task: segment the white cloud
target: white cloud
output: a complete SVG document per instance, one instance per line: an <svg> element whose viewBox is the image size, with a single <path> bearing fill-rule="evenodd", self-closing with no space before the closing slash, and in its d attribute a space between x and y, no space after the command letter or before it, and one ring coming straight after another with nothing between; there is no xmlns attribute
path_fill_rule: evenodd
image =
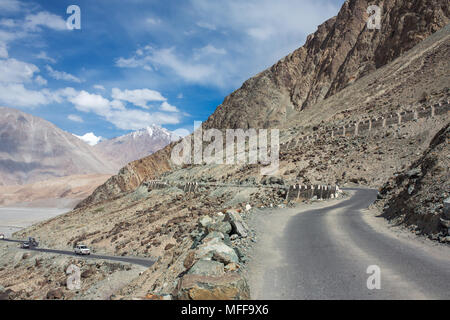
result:
<svg viewBox="0 0 450 320"><path fill-rule="evenodd" d="M174 112L179 112L178 108L166 102L163 102L161 105L160 109L161 111Z"/></svg>
<svg viewBox="0 0 450 320"><path fill-rule="evenodd" d="M66 21L61 17L57 15L44 11L35 14L31 14L26 16L24 24L25 29L33 31L40 31L40 27L46 27L50 29L61 31L64 30L68 30L66 25Z"/></svg>
<svg viewBox="0 0 450 320"><path fill-rule="evenodd" d="M211 44L206 45L206 46L192 50L191 55L181 55L176 53L174 48L155 49L149 46L138 50L132 58L120 58L116 60L116 66L120 67L135 68L139 67L149 71L164 69L176 75L187 82L196 83L206 85L213 85L222 86L224 82L223 76L220 76L224 69L226 73L233 69L234 61L230 61L226 59L216 59L220 56L225 56L228 52L223 48L218 48Z"/></svg>
<svg viewBox="0 0 450 320"><path fill-rule="evenodd" d="M92 146L96 145L97 144L104 139L100 136L96 136L93 132L89 132L82 136L73 135L80 139Z"/></svg>
<svg viewBox="0 0 450 320"><path fill-rule="evenodd" d="M6 45L6 44L0 42L0 59L4 59L8 58L8 51Z"/></svg>
<svg viewBox="0 0 450 320"><path fill-rule="evenodd" d="M271 28L267 26L263 26L265 27L260 27L250 28L247 30L247 34L259 40L266 40L268 39L275 34L274 30Z"/></svg>
<svg viewBox="0 0 450 320"><path fill-rule="evenodd" d="M80 123L82 123L85 121L81 118L83 117L77 116L79 115L69 114L67 118L72 121Z"/></svg>
<svg viewBox="0 0 450 320"><path fill-rule="evenodd" d="M127 101L135 105L143 108L148 109L147 103L153 101L166 101L166 99L157 91L152 90L148 89L126 90L122 91L117 88L112 88L112 97L117 100Z"/></svg>
<svg viewBox="0 0 450 320"><path fill-rule="evenodd" d="M10 28L15 27L17 24L15 20L11 19L3 19L1 20L0 21L0 25L5 27Z"/></svg>
<svg viewBox="0 0 450 320"><path fill-rule="evenodd" d="M206 45L206 46L199 49L194 49L194 54L193 58L196 60L204 59L212 55L226 55L227 53L226 49L221 48L217 48L214 46L210 44Z"/></svg>
<svg viewBox="0 0 450 320"><path fill-rule="evenodd" d="M39 74L34 80L37 84L43 86L47 85L47 80L41 76Z"/></svg>
<svg viewBox="0 0 450 320"><path fill-rule="evenodd" d="M148 126L152 124L178 124L180 121L178 115L174 114L166 114L158 112L152 113L145 112L140 110L127 110L123 111L118 111L110 113L107 117L107 120L112 123L118 128L124 130L138 130Z"/></svg>
<svg viewBox="0 0 450 320"><path fill-rule="evenodd" d="M58 71L53 69L51 66L47 65L46 64L46 68L48 72L51 77L57 80L61 80L79 83L83 82L82 81L82 80L75 76L70 74L63 71Z"/></svg>
<svg viewBox="0 0 450 320"><path fill-rule="evenodd" d="M159 48L141 48L133 53L116 59L117 67L137 68L150 71L161 78L166 78L176 76L181 80L202 85L220 87L228 91L241 85L243 81L267 68L302 45L308 35L316 30L317 26L337 13L340 5L345 0L319 0L315 1L281 0L230 0L226 1L190 0L185 4L184 17L179 23L168 26L154 43L162 43ZM202 29L215 31L213 37ZM204 43L201 47L193 48L193 44ZM185 27L196 20L195 25L190 28ZM188 36L180 40L182 34Z"/></svg>
<svg viewBox="0 0 450 320"><path fill-rule="evenodd" d="M73 88L69 87L65 87L67 88L59 89L57 90L52 93L53 95L54 100L59 103L61 103L66 99L68 100L73 98L77 96L79 93L78 91Z"/></svg>
<svg viewBox="0 0 450 320"><path fill-rule="evenodd" d="M125 110L126 108L123 102L118 100L115 100L111 101L111 108L115 110Z"/></svg>
<svg viewBox="0 0 450 320"><path fill-rule="evenodd" d="M146 22L149 24L153 25L157 25L161 23L161 19L157 18L149 18L145 20L147 21Z"/></svg>
<svg viewBox="0 0 450 320"><path fill-rule="evenodd" d="M143 59L135 58L137 57L125 58L121 57L116 60L116 66L124 68L134 68L141 67L148 71L152 70L151 66ZM137 55L140 56L143 54L141 49L137 49Z"/></svg>
<svg viewBox="0 0 450 320"><path fill-rule="evenodd" d="M165 67L169 69L185 80L189 82L202 83L207 83L212 80L213 82L214 80L215 69L212 65L208 64L189 62L184 58L178 57L175 52L175 48L169 48L167 49L153 50L145 59L161 67Z"/></svg>
<svg viewBox="0 0 450 320"><path fill-rule="evenodd" d="M0 11L17 11L21 8L21 4L19 1L15 0L1 0L0 3Z"/></svg>
<svg viewBox="0 0 450 320"><path fill-rule="evenodd" d="M213 24L205 22L198 22L197 25L198 26L202 28L207 29L213 31L217 30L216 29L216 26Z"/></svg>
<svg viewBox="0 0 450 320"><path fill-rule="evenodd" d="M106 88L102 85L94 85L93 88L95 88L95 89L104 91L105 89Z"/></svg>
<svg viewBox="0 0 450 320"><path fill-rule="evenodd" d="M15 107L29 107L31 108L39 106L48 104L55 101L55 97L49 90L45 89L39 91L31 90L26 89L23 84L4 84L0 83L0 103L8 106Z"/></svg>
<svg viewBox="0 0 450 320"><path fill-rule="evenodd" d="M95 94L91 94L83 90L74 96L67 99L72 103L73 103L76 109L80 111L87 112L92 112L102 116L107 116L111 109L109 100L106 99L100 95Z"/></svg>
<svg viewBox="0 0 450 320"><path fill-rule="evenodd" d="M100 116L120 129L125 130L137 130L152 124L178 124L180 121L180 115L173 112L170 113L158 112L151 113L134 109L127 109L124 105L122 101L116 100L110 101L102 96L84 91L77 92L72 88L67 88L56 93L60 97L67 97L69 102L73 104L77 110L84 112L91 112ZM127 92L129 93L136 90L130 90L120 91L117 87L115 93L120 95L122 94L128 98L134 95L127 96ZM142 91L148 94L152 90L144 89ZM159 96L155 95L152 99Z"/></svg>
<svg viewBox="0 0 450 320"><path fill-rule="evenodd" d="M39 72L39 68L33 64L31 64L24 62L12 58L10 59L0 60L0 82L9 83L21 83L30 81L33 77L35 73Z"/></svg>
<svg viewBox="0 0 450 320"><path fill-rule="evenodd" d="M0 42L2 42L5 44L18 39L23 38L27 35L27 33L20 30L16 30L12 32L7 31L3 30L0 29Z"/></svg>
<svg viewBox="0 0 450 320"><path fill-rule="evenodd" d="M46 52L44 51L42 51L38 54L34 56L38 59L39 59L50 62L51 63L56 63L56 60L53 58L48 56Z"/></svg>

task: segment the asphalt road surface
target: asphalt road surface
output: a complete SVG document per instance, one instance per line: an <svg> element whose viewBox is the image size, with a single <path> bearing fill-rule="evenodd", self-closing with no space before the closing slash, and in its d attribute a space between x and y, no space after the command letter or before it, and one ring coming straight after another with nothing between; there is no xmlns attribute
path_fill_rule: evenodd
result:
<svg viewBox="0 0 450 320"><path fill-rule="evenodd" d="M393 230L381 231L371 226L363 216L367 207L376 199L377 191L365 189L346 189L354 193L351 198L330 206L301 212L290 217L283 231L276 239L274 255L280 255L275 259L267 258L268 262L262 266L260 291L257 295L256 299L450 299L450 248L444 246L422 247L417 243L417 239L404 240L392 235ZM375 273L367 273L368 266L378 266L380 271L380 289L368 290L367 279ZM276 223L277 214L265 217L268 225Z"/></svg>
<svg viewBox="0 0 450 320"><path fill-rule="evenodd" d="M149 267L153 265L155 261L153 260L143 258L133 257L116 256L98 255L94 254L88 255L78 255L71 251L53 249L49 249L37 247L38 248L22 249L23 250L35 251L39 252L50 253L71 256L77 257L81 257L87 259L98 259L128 263L139 265L146 267ZM19 240L9 239L5 239L1 241L21 243L25 241Z"/></svg>

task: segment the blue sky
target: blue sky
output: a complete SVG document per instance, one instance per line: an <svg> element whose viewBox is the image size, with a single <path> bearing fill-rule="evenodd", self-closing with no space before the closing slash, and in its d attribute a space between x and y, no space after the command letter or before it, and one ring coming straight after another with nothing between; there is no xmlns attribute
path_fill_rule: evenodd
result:
<svg viewBox="0 0 450 320"><path fill-rule="evenodd" d="M315 31L319 24L337 13L344 0L234 0L222 1L202 0L168 1L136 0L76 0L30 1L0 0L0 106L13 107L46 119L67 131L81 136L91 131L97 136L111 138L155 123L170 130L191 129L195 120L204 121L229 93L239 88L243 81L268 67L303 44L307 35ZM68 5L77 4L81 10L81 30L68 30L66 24Z"/></svg>

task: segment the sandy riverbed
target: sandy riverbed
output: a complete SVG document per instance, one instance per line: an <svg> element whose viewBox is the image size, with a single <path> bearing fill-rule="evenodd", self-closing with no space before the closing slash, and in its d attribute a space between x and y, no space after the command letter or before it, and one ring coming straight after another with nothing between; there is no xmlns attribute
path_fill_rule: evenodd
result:
<svg viewBox="0 0 450 320"><path fill-rule="evenodd" d="M6 237L10 237L12 233L13 233L38 222L46 220L67 212L71 210L67 208L63 209L59 208L21 208L10 207L6 208L0 208L0 233L4 233Z"/></svg>

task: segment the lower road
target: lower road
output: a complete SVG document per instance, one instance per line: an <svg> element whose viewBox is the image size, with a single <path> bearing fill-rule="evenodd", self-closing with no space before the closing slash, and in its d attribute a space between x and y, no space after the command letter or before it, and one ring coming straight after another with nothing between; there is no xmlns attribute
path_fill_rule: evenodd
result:
<svg viewBox="0 0 450 320"><path fill-rule="evenodd" d="M294 212L283 218L283 210L279 210L262 218L263 223L253 261L250 266L251 281L252 297L259 299L450 299L450 247L418 239L387 227L384 221L365 210L376 199L377 191L368 189L346 189L353 195L349 199L298 212ZM272 235L277 232L277 236Z"/></svg>
<svg viewBox="0 0 450 320"><path fill-rule="evenodd" d="M99 259L104 260L115 261L125 263L129 263L146 267L149 267L153 265L155 261L154 260L136 257L114 256L93 254L80 256L71 251L54 249L50 249L37 247L38 248L22 249L25 250L47 253L57 254L77 257L81 257L87 259ZM21 243L24 241L19 240L9 239L5 239L1 241Z"/></svg>

